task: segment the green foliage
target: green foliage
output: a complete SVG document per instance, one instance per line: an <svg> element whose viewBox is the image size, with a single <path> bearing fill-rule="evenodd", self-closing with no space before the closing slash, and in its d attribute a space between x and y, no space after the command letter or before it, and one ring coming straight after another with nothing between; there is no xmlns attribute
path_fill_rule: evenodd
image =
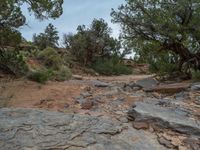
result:
<svg viewBox="0 0 200 150"><path fill-rule="evenodd" d="M46 83L50 78L51 80L52 75L53 77L53 72L51 70L43 69L41 70L37 70L33 71L28 74L28 78L33 81L35 81L43 84Z"/></svg>
<svg viewBox="0 0 200 150"><path fill-rule="evenodd" d="M200 81L200 71L192 71L192 80L195 81Z"/></svg>
<svg viewBox="0 0 200 150"><path fill-rule="evenodd" d="M23 4L27 4L25 5L27 6L29 11L34 13L35 17L39 19L52 18L54 19L58 17L63 13L62 8L63 0L16 0L1 0L0 5L0 27L6 27L17 28L25 24L26 19L22 12L21 8Z"/></svg>
<svg viewBox="0 0 200 150"><path fill-rule="evenodd" d="M18 31L8 27L2 28L0 26L0 47L11 46L16 47L20 43L22 39L21 37L21 33L18 32Z"/></svg>
<svg viewBox="0 0 200 150"><path fill-rule="evenodd" d="M51 48L49 47L45 49L38 54L38 59L48 68L54 69L57 70L59 69L63 62L62 58L61 57L54 48Z"/></svg>
<svg viewBox="0 0 200 150"><path fill-rule="evenodd" d="M38 46L38 48L42 50L43 49L48 48L46 47L51 47L56 48L58 45L59 35L58 37L58 32L55 27L51 24L49 24L46 28L44 32L45 33L41 33L38 35L34 34L33 37L33 44L37 46Z"/></svg>
<svg viewBox="0 0 200 150"><path fill-rule="evenodd" d="M43 82L44 79L44 83L48 80L52 79L53 80L61 81L68 80L71 76L72 75L70 70L68 67L64 66L64 61L63 59L58 53L55 49L49 47L41 51L40 51L37 57L39 60L44 66L44 68L40 68L39 71L33 71L33 72L29 78L35 81L39 82ZM40 71L42 70L48 70L46 71Z"/></svg>
<svg viewBox="0 0 200 150"><path fill-rule="evenodd" d="M72 74L69 68L65 66L61 66L59 69L59 70L54 71L54 76L55 80L59 81L63 81L67 80L71 78Z"/></svg>
<svg viewBox="0 0 200 150"><path fill-rule="evenodd" d="M149 68L150 72L155 73L160 76L168 75L172 75L174 72L178 72L178 65L174 63L173 63L168 60L164 58L160 58L158 59L157 57L156 61L152 62L154 61L150 62L150 64Z"/></svg>
<svg viewBox="0 0 200 150"><path fill-rule="evenodd" d="M37 17L35 18L42 19L52 18L54 19L58 17L62 14L62 8L63 0L1 0L0 3L0 69L8 73L11 73L16 75L20 74L24 74L25 71L26 73L26 65L23 59L25 59L23 57L16 49L20 43L22 38L21 39L21 34L19 33L17 29L25 24L26 20L26 19L22 12L22 7L24 3L27 6L29 11L33 13ZM7 51L8 47L9 46L13 47L15 48L11 51Z"/></svg>
<svg viewBox="0 0 200 150"><path fill-rule="evenodd" d="M119 41L115 39L110 36L111 32L111 29L109 28L107 23L102 19L98 20L96 19L95 18L89 28L86 28L84 25L77 28L77 33L74 35L68 34L70 35L64 35L64 44L66 47L71 53L81 64L86 65L91 65L97 56L98 57L103 57L108 56L119 53L119 49L121 48Z"/></svg>
<svg viewBox="0 0 200 150"><path fill-rule="evenodd" d="M18 76L25 75L27 73L28 69L27 65L26 64L26 59L23 54L20 53L13 49L5 49L7 50L2 50L0 53L0 69L6 73L12 74Z"/></svg>
<svg viewBox="0 0 200 150"><path fill-rule="evenodd" d="M97 59L97 61L93 64L92 68L97 72L104 75L119 75L124 74L129 75L127 74L132 74L132 69L128 67L121 63L120 64L120 59L117 57L113 57L109 59L107 58L101 59Z"/></svg>
<svg viewBox="0 0 200 150"><path fill-rule="evenodd" d="M200 1L194 0L172 0L127 0L125 5L121 5L117 11L113 10L111 14L113 18L113 22L118 23L122 26L123 31L122 36L126 41L127 45L135 52L137 57L145 57L142 55L148 46L151 45L151 50L156 52L151 53L152 57L156 58L157 57L156 53L165 52L173 53L178 59L177 63L180 69L184 69L183 66L184 63L190 63L189 67L190 66L196 69L200 69L200 47L199 43L200 37L200 21L199 17L200 9Z"/></svg>

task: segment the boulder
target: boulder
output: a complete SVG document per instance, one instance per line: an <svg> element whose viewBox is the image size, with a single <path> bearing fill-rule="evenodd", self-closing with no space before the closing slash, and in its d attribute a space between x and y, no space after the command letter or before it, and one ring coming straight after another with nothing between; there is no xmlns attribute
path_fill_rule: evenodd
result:
<svg viewBox="0 0 200 150"><path fill-rule="evenodd" d="M193 118L193 116L186 110L182 108L180 108L174 104L171 104L169 100L163 101L165 100L152 99L148 99L141 102L136 102L134 107L128 112L128 115L130 119L134 120L134 122L142 122L150 124L156 128L154 129L161 129L161 130L165 128L182 133L190 135L195 135L200 137L200 121L197 119Z"/></svg>
<svg viewBox="0 0 200 150"><path fill-rule="evenodd" d="M156 80L152 78L147 78L140 80L136 81L136 85L142 87L144 89L148 89L153 87L159 84L160 83Z"/></svg>
<svg viewBox="0 0 200 150"><path fill-rule="evenodd" d="M200 91L200 82L192 84L191 89L193 91Z"/></svg>

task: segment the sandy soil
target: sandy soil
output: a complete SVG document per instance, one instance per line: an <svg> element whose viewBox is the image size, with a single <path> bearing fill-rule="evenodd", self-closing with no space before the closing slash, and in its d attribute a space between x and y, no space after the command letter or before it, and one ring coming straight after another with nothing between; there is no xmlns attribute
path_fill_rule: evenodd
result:
<svg viewBox="0 0 200 150"><path fill-rule="evenodd" d="M96 95L100 95L106 92L106 89L102 88L96 88L91 85L88 81L95 80L99 80L107 82L129 82L148 77L148 76L144 75L134 76L128 75L130 76L106 77L83 77L83 80L73 80L62 82L49 82L46 84L41 84L27 80L23 79L4 81L1 80L0 85L0 107L13 107L36 108L40 108L53 110L60 111L64 111L73 112L79 110L80 106L76 104L75 99L76 97L80 96L80 93L86 91L92 87L93 92L93 96ZM129 97L126 99L130 99Z"/></svg>

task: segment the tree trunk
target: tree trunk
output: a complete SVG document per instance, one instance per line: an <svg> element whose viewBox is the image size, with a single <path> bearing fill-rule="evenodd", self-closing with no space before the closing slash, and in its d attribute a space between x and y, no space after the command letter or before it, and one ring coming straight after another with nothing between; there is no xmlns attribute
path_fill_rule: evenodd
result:
<svg viewBox="0 0 200 150"><path fill-rule="evenodd" d="M175 53L180 56L179 67L180 71L186 71L188 70L183 70L183 65L186 64L187 64L188 67L186 68L189 69L200 70L200 53L192 54L194 53L192 53L185 47L180 43L174 42L170 43L164 43L163 45L164 49L170 50L171 51Z"/></svg>

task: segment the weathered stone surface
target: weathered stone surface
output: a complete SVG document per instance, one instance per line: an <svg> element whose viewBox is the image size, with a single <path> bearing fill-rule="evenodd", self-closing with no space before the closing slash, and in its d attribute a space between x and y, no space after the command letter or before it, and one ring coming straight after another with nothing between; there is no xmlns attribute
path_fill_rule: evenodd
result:
<svg viewBox="0 0 200 150"><path fill-rule="evenodd" d="M153 87L159 84L158 81L152 78L147 78L145 79L144 79L136 81L136 85L137 85L145 89L148 89Z"/></svg>
<svg viewBox="0 0 200 150"><path fill-rule="evenodd" d="M142 87L139 85L138 85L134 82L129 82L131 83L127 83L123 86L123 90L129 92L141 90Z"/></svg>
<svg viewBox="0 0 200 150"><path fill-rule="evenodd" d="M134 128L139 130L140 129L148 129L149 128L149 124L144 122L133 122L133 126Z"/></svg>
<svg viewBox="0 0 200 150"><path fill-rule="evenodd" d="M190 116L190 112L181 108L177 107L174 103L172 105L169 100L148 99L143 102L138 102L136 103L134 108L131 109L128 113L129 117L134 119L135 122L145 122L160 128L161 129L168 128L166 129L171 129L178 132L187 134L192 135L200 136L200 121L196 119L192 118L192 116Z"/></svg>
<svg viewBox="0 0 200 150"><path fill-rule="evenodd" d="M174 96L174 97L176 100L180 100L189 99L189 93L187 92L181 91L183 92L176 93Z"/></svg>
<svg viewBox="0 0 200 150"><path fill-rule="evenodd" d="M83 80L83 77L79 75L72 75L72 78L78 80Z"/></svg>
<svg viewBox="0 0 200 150"><path fill-rule="evenodd" d="M145 89L145 91L149 92L153 92L166 93L176 93L187 90L190 86L190 84L188 83L177 83L173 84L166 84L157 86L150 88Z"/></svg>
<svg viewBox="0 0 200 150"><path fill-rule="evenodd" d="M85 102L81 103L81 108L84 109L91 109L93 107L94 103L93 101L89 100L85 100Z"/></svg>
<svg viewBox="0 0 200 150"><path fill-rule="evenodd" d="M97 80L92 80L92 84L93 82L94 86L99 87L107 87L112 86L108 83Z"/></svg>
<svg viewBox="0 0 200 150"><path fill-rule="evenodd" d="M84 98L86 98L91 96L93 95L89 92L82 92L80 95Z"/></svg>
<svg viewBox="0 0 200 150"><path fill-rule="evenodd" d="M175 148L175 146L170 143L172 142L163 137L159 137L158 139L159 143L167 147L168 148L173 149L171 148Z"/></svg>
<svg viewBox="0 0 200 150"><path fill-rule="evenodd" d="M83 115L66 114L62 113L45 111L44 110L28 109L20 109L4 108L0 110L0 150L35 150L56 149L63 150L61 149L76 150L154 150L158 149L161 150L165 150L166 148L159 144L157 140L155 135L145 131L137 131L137 130L127 126L125 129L120 122L113 121L109 118L101 118Z"/></svg>
<svg viewBox="0 0 200 150"><path fill-rule="evenodd" d="M196 83L195 83L191 86L191 90L194 91L200 91L200 82Z"/></svg>

